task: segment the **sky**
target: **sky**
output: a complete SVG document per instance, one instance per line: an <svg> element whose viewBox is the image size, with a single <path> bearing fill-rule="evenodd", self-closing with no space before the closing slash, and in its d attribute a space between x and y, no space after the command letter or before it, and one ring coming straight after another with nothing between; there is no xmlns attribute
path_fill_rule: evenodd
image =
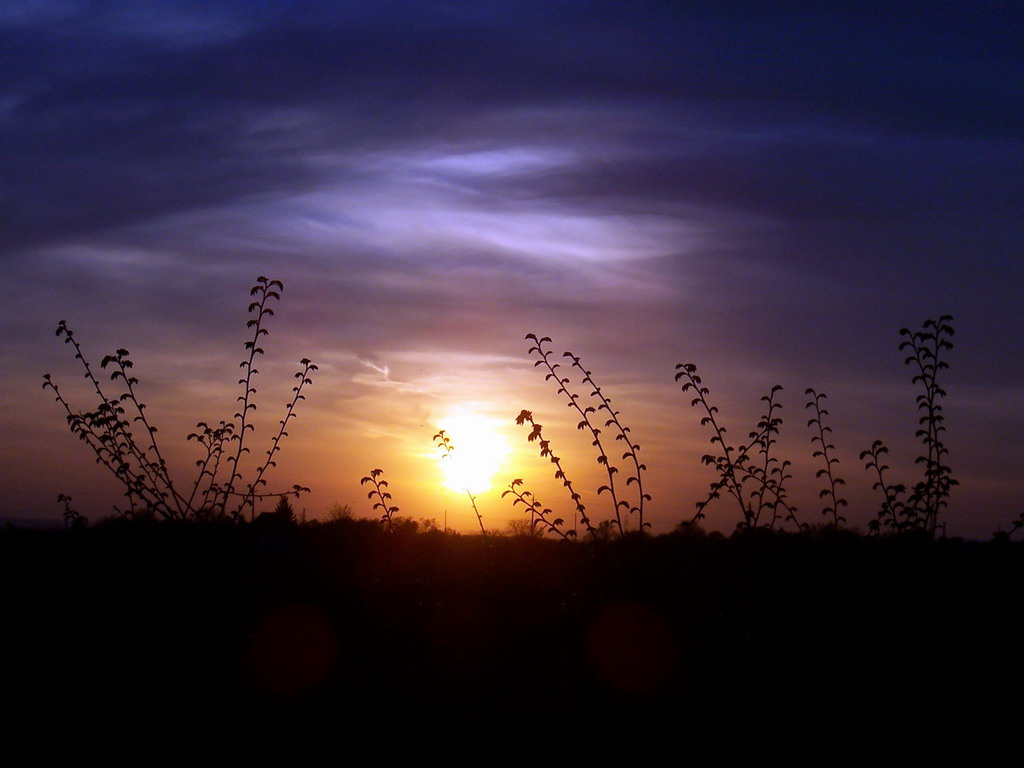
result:
<svg viewBox="0 0 1024 768"><path fill-rule="evenodd" d="M253 463L269 446L303 357L318 365L270 478L273 489L299 484L313 490L294 504L312 519L343 503L362 516L374 515L359 478L380 467L402 515L436 520L470 533L477 525L465 495L445 488L434 434L448 425L458 448L475 440L450 428L471 419L488 424L506 450L491 487L476 498L488 528L522 517L500 493L517 477L546 505L571 518L569 500L515 416L531 409L598 521L612 515L591 442L529 353L528 332L551 337L553 351L578 354L641 446L652 529L659 534L690 518L715 476L701 461L711 434L674 378L677 363L696 363L731 439L745 440L772 385L782 385L778 455L794 463L789 495L804 523L824 523L804 392L825 392L849 525L864 531L881 503L859 454L879 438L889 445L893 479L910 486L919 480L916 395L898 331L949 313L956 332L944 374L947 458L957 481L943 518L950 534L985 539L1021 514L1024 356L1017 322L1024 289L1024 90L1019 10L1007 2L487 2L356 2L9 0L0 6L0 253L5 289L0 321L0 515L59 518L58 492L94 521L124 502L118 484L71 433L41 375L50 373L77 409L95 407L73 352L53 332L66 319L93 364L119 347L130 349L142 399L180 484L193 477L197 446L184 440L198 422L232 418L251 287L261 274L285 284L260 358ZM741 516L724 498L708 507L707 526L729 532Z"/></svg>

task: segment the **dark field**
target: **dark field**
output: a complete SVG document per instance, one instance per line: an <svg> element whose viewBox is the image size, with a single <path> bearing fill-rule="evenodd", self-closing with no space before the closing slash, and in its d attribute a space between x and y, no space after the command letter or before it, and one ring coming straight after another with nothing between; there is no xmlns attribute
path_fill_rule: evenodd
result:
<svg viewBox="0 0 1024 768"><path fill-rule="evenodd" d="M8 736L70 746L82 741L135 749L214 740L252 746L273 742L386 745L390 755L442 744L592 749L633 742L685 745L719 733L742 739L765 733L782 742L812 738L932 737L952 731L981 739L1012 733L1020 719L1024 547L1016 544L864 538L845 534L660 537L596 544L564 544L521 537L492 539L437 534L386 535L372 523L341 523L287 527L117 524L70 532L0 531L4 592L3 652Z"/></svg>

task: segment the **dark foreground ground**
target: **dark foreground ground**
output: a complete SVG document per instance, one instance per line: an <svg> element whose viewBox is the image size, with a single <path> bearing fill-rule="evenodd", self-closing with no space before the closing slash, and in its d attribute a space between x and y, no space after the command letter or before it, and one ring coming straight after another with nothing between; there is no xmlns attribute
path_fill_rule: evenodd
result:
<svg viewBox="0 0 1024 768"><path fill-rule="evenodd" d="M338 750L363 745L395 755L439 746L602 750L629 742L686 745L715 737L724 744L769 734L776 744L821 738L860 740L891 734L932 739L955 733L984 742L1017 733L1022 723L1024 548L1015 544L880 540L841 535L710 538L663 537L596 547L516 538L492 540L431 534L388 537L372 526L345 523L278 529L124 525L73 532L1 531L5 744L23 741L45 746L87 744L115 752L199 744L332 743Z"/></svg>

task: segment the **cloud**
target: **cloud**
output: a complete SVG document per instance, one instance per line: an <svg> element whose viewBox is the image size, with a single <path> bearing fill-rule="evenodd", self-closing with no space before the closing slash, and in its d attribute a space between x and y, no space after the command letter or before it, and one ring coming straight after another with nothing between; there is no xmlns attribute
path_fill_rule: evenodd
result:
<svg viewBox="0 0 1024 768"><path fill-rule="evenodd" d="M337 171L325 159L377 150L447 142L489 175L480 158L509 157L508 145L552 127L565 141L540 150L558 153L605 138L636 144L637 135L609 136L608 126L584 122L600 104L613 124L626 128L640 114L718 113L704 134L732 135L730 168L748 172L735 186L714 185L706 193L739 204L766 186L757 174L790 176L805 162L851 163L834 178L874 180L849 147L839 152L818 140L826 155L815 157L796 143L759 149L765 127L781 122L828 123L839 132L1011 139L1021 119L1019 102L1002 97L1008 68L1020 67L994 14L970 10L954 46L945 27L950 9L909 17L879 5L875 19L861 7L853 19L842 9L825 16L783 6L764 19L755 11L681 6L673 13L645 3L628 12L579 2L554 9L530 3L513 14L494 5L391 4L357 10L305 3L288 13L259 6L178 2L149 6L142 26L137 5L22 5L21 22L3 27L5 130L11 149L2 159L10 220L2 235L9 246L98 230L256 195L313 188ZM724 158L713 152L677 164L677 170L712 182ZM654 152L648 173L656 190L673 171ZM678 152L692 146L692 134L667 137ZM541 113L539 122L516 119L510 108ZM465 154L461 147L482 142L486 145Z"/></svg>
<svg viewBox="0 0 1024 768"><path fill-rule="evenodd" d="M357 374L351 378L353 382L358 384L391 389L398 393L405 394L425 394L428 390L423 387L412 382L404 381L397 381L391 378L389 365L380 366L366 359L359 359L360 364L376 372L380 376Z"/></svg>

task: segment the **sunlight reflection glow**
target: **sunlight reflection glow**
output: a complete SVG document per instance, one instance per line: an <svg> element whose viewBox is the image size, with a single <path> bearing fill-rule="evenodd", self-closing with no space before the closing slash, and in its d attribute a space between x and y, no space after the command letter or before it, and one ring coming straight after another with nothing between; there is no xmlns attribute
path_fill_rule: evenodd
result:
<svg viewBox="0 0 1024 768"><path fill-rule="evenodd" d="M454 448L451 455L441 458L441 467L444 474L443 486L457 492L468 491L475 495L489 490L494 476L500 468L509 451L508 443L499 431L497 420L472 413L456 413L441 421L440 425L451 438Z"/></svg>

